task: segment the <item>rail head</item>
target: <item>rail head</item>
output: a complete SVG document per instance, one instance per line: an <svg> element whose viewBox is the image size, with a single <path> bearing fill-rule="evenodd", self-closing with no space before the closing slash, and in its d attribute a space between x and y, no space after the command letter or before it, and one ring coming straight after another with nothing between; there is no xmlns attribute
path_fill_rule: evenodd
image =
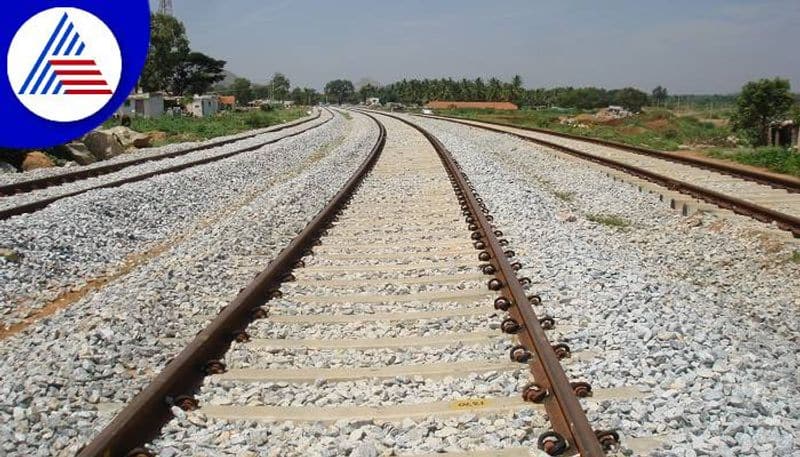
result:
<svg viewBox="0 0 800 457"><path fill-rule="evenodd" d="M379 138L365 160L339 191L322 210L262 272L227 305L213 321L195 337L193 341L176 356L91 442L78 453L78 457L119 457L148 455L140 447L158 435L159 431L172 417L171 407L176 406L191 409L197 405L193 395L206 376L226 370L220 359L234 341L247 339L246 327L253 321L265 316L265 311L261 307L271 300L280 296L279 288L282 283L293 280L292 269L302 266L302 259L332 224L379 158L386 141L386 129L374 116L367 115L378 125Z"/></svg>
<svg viewBox="0 0 800 457"><path fill-rule="evenodd" d="M450 176L477 249L481 250L478 258L487 263L482 267L485 274L496 276L488 282L488 287L501 295L494 303L499 310L508 311L511 317L505 321L504 331L518 334L521 344L511 349L511 359L529 364L537 389L542 393L534 398L527 391L522 394L526 400L539 402L544 404L554 431L542 434L539 439L539 446L552 455L567 455L577 453L584 457L600 457L605 455L605 449L616 447L619 437L616 432L593 430L576 395L576 386L590 391L591 387L584 383L570 383L556 354L557 349L564 350L565 345L552 345L516 273L520 265L512 265L508 258L514 258L514 253L506 249L507 242L493 224L493 218L484 203L453 156L437 138L425 129L401 117L383 113L414 128L426 137L437 152Z"/></svg>

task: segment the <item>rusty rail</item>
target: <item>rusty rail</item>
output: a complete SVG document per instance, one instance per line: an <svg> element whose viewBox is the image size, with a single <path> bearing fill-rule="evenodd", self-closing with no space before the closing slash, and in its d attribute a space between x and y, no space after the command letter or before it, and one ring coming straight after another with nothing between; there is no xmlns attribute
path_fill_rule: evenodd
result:
<svg viewBox="0 0 800 457"><path fill-rule="evenodd" d="M56 196L44 198L20 205L0 210L0 221L16 216L38 211L59 200L75 196L94 190L117 187L127 184L148 179L157 175L177 172L189 168L225 159L240 154L256 150L261 148L299 135L322 126L331 121L332 117L320 123L303 129L285 136L216 156L196 160L160 169L130 177L102 184Z"/></svg>
<svg viewBox="0 0 800 457"><path fill-rule="evenodd" d="M511 135L523 140L561 151L570 155L608 167L613 168L649 181L664 187L705 201L720 207L765 223L774 223L781 229L792 232L795 237L800 237L800 218L773 210L742 199L666 176L643 168L631 165L612 159L597 156L575 149L545 140L528 137L518 133L511 132L485 125L474 124L450 118L424 116L434 119L438 119L504 134Z"/></svg>
<svg viewBox="0 0 800 457"><path fill-rule="evenodd" d="M276 128L271 128L264 132L256 133L233 139L222 140L161 155L147 157L85 169L75 171L54 176L38 178L0 186L0 196L7 196L16 195L67 183L99 176L118 171L131 166L168 159L199 151L223 146L252 138L261 134L277 132L311 122L318 119L322 115L320 110L315 116L299 121L295 121L281 125Z"/></svg>
<svg viewBox="0 0 800 457"><path fill-rule="evenodd" d="M559 361L561 357L569 356L569 348L564 344L551 345L542 324L551 328L554 319L548 317L538 318L530 301L541 302L537 296L528 297L520 280L514 272L522 267L517 261L513 265L510 260L516 254L505 247L509 244L492 224L493 219L485 205L452 155L438 139L423 128L405 119L383 113L385 115L401 121L422 133L437 151L451 179L473 238L476 249L480 250L479 260L487 263L482 267L484 274L496 276L488 282L488 288L502 295L495 300L495 308L510 314L500 327L504 332L518 335L521 344L512 348L510 356L515 361L529 364L535 383L526 387L523 396L527 401L543 403L554 431L543 433L539 439L539 447L551 455L566 455L579 454L583 457L599 457L605 455L605 450L617 445L619 437L614 431L594 432L577 397L591 395L591 385L582 382L570 383Z"/></svg>
<svg viewBox="0 0 800 457"><path fill-rule="evenodd" d="M210 325L199 333L193 341L140 393L128 404L98 436L79 453L77 457L109 457L146 456L151 454L139 447L158 435L160 430L172 417L170 407L175 406L189 409L198 406L192 395L207 375L224 371L225 367L219 359L227 351L234 340L245 341L250 337L246 334L246 327L255 319L266 317L266 311L260 307L280 294L278 289L281 283L293 280L291 272L294 268L302 266L302 258L333 223L379 158L386 140L386 129L374 117L370 116L379 127L379 138L367 157L356 172L322 210L288 246L227 306L220 313Z"/></svg>
<svg viewBox="0 0 800 457"><path fill-rule="evenodd" d="M469 121L551 135L573 140L592 143L651 157L683 164L716 172L755 182L776 188L780 188L792 193L800 193L800 179L773 173L764 172L718 161L699 157L685 156L675 153L622 143L614 141L589 137L546 129L533 127L523 127L508 123L467 119L445 116L418 115L422 117L444 120L480 128L487 127L470 123ZM513 133L495 129L490 129L504 133Z"/></svg>

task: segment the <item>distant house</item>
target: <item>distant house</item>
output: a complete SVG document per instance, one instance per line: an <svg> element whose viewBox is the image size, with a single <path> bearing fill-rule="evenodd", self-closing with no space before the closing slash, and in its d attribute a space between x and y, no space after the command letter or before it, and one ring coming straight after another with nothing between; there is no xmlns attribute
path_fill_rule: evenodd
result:
<svg viewBox="0 0 800 457"><path fill-rule="evenodd" d="M424 108L435 109L457 109L461 108L472 109L483 109L506 110L519 110L518 106L510 102L476 102L454 101L431 101L426 104Z"/></svg>
<svg viewBox="0 0 800 457"><path fill-rule="evenodd" d="M195 95L194 100L186 106L187 111L192 115L196 117L207 117L215 115L219 110L219 101L216 96L206 95Z"/></svg>
<svg viewBox="0 0 800 457"><path fill-rule="evenodd" d="M139 93L130 95L123 104L117 111L117 115L122 116L150 118L159 118L164 114L165 98L163 93L156 92L152 93Z"/></svg>
<svg viewBox="0 0 800 457"><path fill-rule="evenodd" d="M236 106L236 96L218 96L219 105L220 109L234 109Z"/></svg>
<svg viewBox="0 0 800 457"><path fill-rule="evenodd" d="M381 106L380 98L375 97L371 97L366 99L366 106Z"/></svg>

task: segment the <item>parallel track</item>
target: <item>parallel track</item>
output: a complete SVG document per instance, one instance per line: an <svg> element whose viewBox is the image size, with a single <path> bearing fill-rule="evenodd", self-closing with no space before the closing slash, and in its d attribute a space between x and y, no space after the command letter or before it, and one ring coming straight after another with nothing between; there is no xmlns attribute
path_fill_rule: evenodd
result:
<svg viewBox="0 0 800 457"><path fill-rule="evenodd" d="M119 162L86 168L51 176L33 179L4 185L0 185L0 197L22 194L63 184L100 176L119 171L126 168L144 163L153 162L177 157L191 153L219 147L245 140L267 133L274 133L311 122L320 118L322 111L318 111L315 115L308 118L268 128L263 131L231 139L210 142L202 145L168 153L132 159Z"/></svg>
<svg viewBox="0 0 800 457"><path fill-rule="evenodd" d="M239 149L226 153L169 166L100 184L53 196L43 198L18 205L0 209L0 221L16 216L35 212L45 208L56 201L75 196L94 190L118 187L123 185L148 179L154 176L177 172L193 167L221 160L247 152L254 151L264 147L302 134L322 126L331 121L333 117L331 112L331 117L320 123L302 129L284 136ZM157 160L160 160L220 146L220 144L211 144L190 151L186 150L177 153L173 153L158 157ZM50 178L41 178L49 184L42 186L46 188L64 184L64 174ZM109 165L109 169L101 175L119 171L113 168L117 165ZM156 160L151 158L143 159L135 161L139 164ZM317 118L294 124L295 127L317 119ZM220 143L227 144L244 140L238 139ZM126 162L122 168L126 168L132 164ZM87 179L96 175L90 175L79 179ZM83 176L83 172L78 171L76 175ZM277 130L282 130L293 126L288 126ZM95 169L86 172L94 171Z"/></svg>
<svg viewBox="0 0 800 457"><path fill-rule="evenodd" d="M447 403L347 408L293 408L210 405L198 404L196 396L207 375L234 383L276 381L300 383L322 377L329 382L403 375L440 376L529 366L533 379L518 396L466 402L466 408L478 414L531 408L542 403L553 429L540 435L538 446L553 455L601 456L618 441L617 433L593 431L577 398L592 394L588 383L569 383L558 359L572 355L565 344L552 345L544 331L554 326L553 318L537 316L533 309L541 300L524 292L528 279L518 279L515 272L521 268L502 233L493 226L491 214L449 152L428 131L402 120L422 134L416 146L383 148L387 142L386 126L371 115L380 128L380 138L361 167L315 219L150 383L78 456L149 456L153 452L140 447L159 435L162 426L172 418L171 407L200 411L219 420L318 421L382 417L390 421L448 413ZM336 370L284 369L242 369L227 366L220 360L226 353L271 348L314 350L414 347L488 341L492 338L508 338L511 351L498 353L496 360ZM293 333L288 339L269 337L272 325L316 326L324 332L327 327L355 323L365 328L380 323L401 332L402 322L456 316L476 316L508 312L500 326L506 336L484 332L354 339L308 339L304 332ZM330 288L346 291L358 284L384 287L393 284L427 284L421 292L397 295L332 294ZM364 315L335 313L337 304L354 302L387 310ZM340 277L349 272L359 272L357 281ZM446 284L471 284L471 288L453 289ZM398 186L388 199L385 192L386 185ZM430 310L433 303L448 304L444 309ZM480 276L491 278L482 288ZM461 216L467 224L457 229ZM477 262L467 255L477 251ZM430 268L446 273L428 273Z"/></svg>
<svg viewBox="0 0 800 457"><path fill-rule="evenodd" d="M546 130L513 126L505 124L438 116L422 116L509 135L629 174L672 190L766 223L774 223L781 229L789 231L796 237L800 236L800 180L785 176L762 172L712 160L686 156ZM580 144L600 145L601 150L589 150ZM720 183L730 187L723 192L715 185Z"/></svg>

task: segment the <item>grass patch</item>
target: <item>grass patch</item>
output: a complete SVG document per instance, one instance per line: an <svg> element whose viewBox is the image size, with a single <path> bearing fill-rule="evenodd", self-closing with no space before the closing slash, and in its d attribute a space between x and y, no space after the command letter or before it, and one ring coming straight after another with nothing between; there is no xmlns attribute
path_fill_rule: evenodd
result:
<svg viewBox="0 0 800 457"><path fill-rule="evenodd" d="M794 251L790 258L790 261L795 263L800 264L800 251L796 251L798 250Z"/></svg>
<svg viewBox="0 0 800 457"><path fill-rule="evenodd" d="M166 133L166 139L156 142L155 146L172 143L192 141L202 141L217 137L231 135L251 130L264 128L298 119L307 115L306 109L301 108L292 108L269 111L223 112L216 116L205 118L163 116L157 119L133 118L131 128L140 132L152 132L157 131ZM103 125L106 128L118 125L118 121L110 120Z"/></svg>
<svg viewBox="0 0 800 457"><path fill-rule="evenodd" d="M555 191L554 193L555 197L556 197L561 200L567 202L573 202L575 197L573 192L567 192Z"/></svg>
<svg viewBox="0 0 800 457"><path fill-rule="evenodd" d="M340 115L341 114L348 120L352 120L352 115L347 111L340 111Z"/></svg>
<svg viewBox="0 0 800 457"><path fill-rule="evenodd" d="M760 148L744 148L726 149L722 148L709 151L708 155L712 157L730 160L749 165L765 168L771 171L800 177L800 153L785 149L776 147L762 147Z"/></svg>
<svg viewBox="0 0 800 457"><path fill-rule="evenodd" d="M524 127L542 128L564 133L569 133L662 150L674 151L680 149L681 145L726 146L728 137L733 134L727 125L719 125L693 116L676 114L668 110L651 108L642 113L628 118L601 122L593 118L593 112L574 110L535 110L525 109L511 112L507 111L462 109L437 111L437 114L481 121L498 122ZM579 125L561 124L562 118L574 118Z"/></svg>
<svg viewBox="0 0 800 457"><path fill-rule="evenodd" d="M586 217L588 220L608 227L615 228L626 228L631 225L629 221L619 216L614 215L594 214L587 214Z"/></svg>

